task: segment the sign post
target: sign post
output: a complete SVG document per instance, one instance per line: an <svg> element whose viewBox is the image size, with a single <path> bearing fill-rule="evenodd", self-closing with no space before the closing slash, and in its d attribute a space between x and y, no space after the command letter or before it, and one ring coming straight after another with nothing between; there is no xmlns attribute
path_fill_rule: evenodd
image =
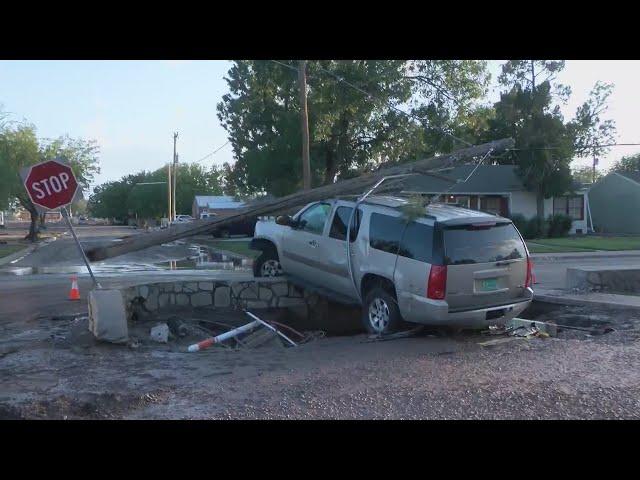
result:
<svg viewBox="0 0 640 480"><path fill-rule="evenodd" d="M49 160L24 169L21 173L24 185L32 202L39 212L61 208L65 219L92 279L97 288L101 288L93 273L89 262L70 221L67 206L72 203L81 192L79 186L70 166L59 160Z"/></svg>

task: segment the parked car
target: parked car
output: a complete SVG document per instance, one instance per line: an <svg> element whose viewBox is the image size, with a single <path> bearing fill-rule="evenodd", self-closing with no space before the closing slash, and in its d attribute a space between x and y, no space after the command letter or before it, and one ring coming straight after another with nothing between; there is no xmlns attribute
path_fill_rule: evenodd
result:
<svg viewBox="0 0 640 480"><path fill-rule="evenodd" d="M250 247L262 252L254 264L254 275L259 276L275 276L286 273L292 282L317 291L336 301L361 305L363 325L372 333L385 333L397 330L403 321L422 324L476 328L505 323L525 309L533 299L532 280L532 265L525 242L511 220L490 214L444 204L430 204L415 218L407 217L402 207L408 204L407 199L385 196L370 196L359 206L350 230L349 257L347 253L346 231L355 202L335 199L309 204L292 217L282 216L273 221L258 221Z"/></svg>
<svg viewBox="0 0 640 480"><path fill-rule="evenodd" d="M194 220L194 218L190 215L176 215L176 216L173 222L170 223L174 224L177 223L181 223L190 222Z"/></svg>
<svg viewBox="0 0 640 480"><path fill-rule="evenodd" d="M254 235L257 218L252 219L240 221L212 230L212 235L217 238L226 238L232 235L244 235L250 237Z"/></svg>

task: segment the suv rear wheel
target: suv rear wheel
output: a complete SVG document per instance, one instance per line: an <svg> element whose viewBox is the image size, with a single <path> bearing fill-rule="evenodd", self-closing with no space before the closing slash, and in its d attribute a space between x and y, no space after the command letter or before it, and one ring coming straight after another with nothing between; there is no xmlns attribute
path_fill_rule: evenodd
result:
<svg viewBox="0 0 640 480"><path fill-rule="evenodd" d="M401 325L403 321L400 314L396 299L389 293L381 287L375 287L367 293L363 306L362 319L365 327L368 332L376 334L386 334L396 331Z"/></svg>
<svg viewBox="0 0 640 480"><path fill-rule="evenodd" d="M276 253L269 251L263 251L254 263L254 277L269 277L280 276L283 274L280 262Z"/></svg>

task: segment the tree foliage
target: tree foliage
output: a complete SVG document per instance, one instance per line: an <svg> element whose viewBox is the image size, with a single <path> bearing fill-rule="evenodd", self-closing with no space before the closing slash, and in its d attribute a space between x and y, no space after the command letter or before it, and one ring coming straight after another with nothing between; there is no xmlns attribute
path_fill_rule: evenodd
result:
<svg viewBox="0 0 640 480"><path fill-rule="evenodd" d="M37 139L35 126L24 122L11 121L8 116L0 111L0 170L2 174L0 178L0 208L4 209L19 203L31 213L31 226L27 238L33 241L37 238L37 225L38 213L24 188L20 174L21 169L45 160L60 159L68 163L71 167L81 187L87 189L95 174L99 172L98 161L99 148L94 140L75 139L65 136L54 139Z"/></svg>
<svg viewBox="0 0 640 480"><path fill-rule="evenodd" d="M451 151L454 142L442 132L451 131L463 123L462 112L485 93L488 80L486 62L468 61L415 61L346 60L342 61L311 61L307 63L308 100L312 185L332 182L381 163L408 161L439 151ZM301 139L300 104L295 61L265 61L235 61L226 78L230 91L218 105L218 115L232 142L236 163L228 168L227 180L240 193L268 192L277 195L290 193L301 186ZM406 116L402 111L409 112L413 117Z"/></svg>
<svg viewBox="0 0 640 480"><path fill-rule="evenodd" d="M168 200L167 171L166 167L150 172L144 171L123 177L119 180L105 183L96 187L88 202L88 209L94 217L114 219L123 222L132 217L145 218L159 218L168 216ZM190 214L193 201L195 195L220 195L224 192L221 180L221 168L214 166L207 170L199 164L179 164L178 169L176 199L176 206L177 214Z"/></svg>
<svg viewBox="0 0 640 480"><path fill-rule="evenodd" d="M636 154L622 157L621 159L615 162L610 171L621 172L640 172L640 153Z"/></svg>

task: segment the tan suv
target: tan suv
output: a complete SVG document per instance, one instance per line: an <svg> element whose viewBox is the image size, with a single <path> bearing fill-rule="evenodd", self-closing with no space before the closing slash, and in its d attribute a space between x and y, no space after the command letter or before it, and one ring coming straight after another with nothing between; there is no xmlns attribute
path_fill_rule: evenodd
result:
<svg viewBox="0 0 640 480"><path fill-rule="evenodd" d="M532 266L526 245L511 220L490 214L443 204L429 204L419 216L408 218L403 209L409 200L397 197L371 196L358 206L358 213L353 215L349 246L345 238L355 201L336 199L312 203L292 217L279 217L276 222L257 222L251 248L263 251L254 265L256 276L288 275L293 282L320 292L337 302L362 304L364 326L371 332L384 333L397 329L403 321L434 325L449 325L461 327L482 327L504 323L524 310L532 300L531 277Z"/></svg>

